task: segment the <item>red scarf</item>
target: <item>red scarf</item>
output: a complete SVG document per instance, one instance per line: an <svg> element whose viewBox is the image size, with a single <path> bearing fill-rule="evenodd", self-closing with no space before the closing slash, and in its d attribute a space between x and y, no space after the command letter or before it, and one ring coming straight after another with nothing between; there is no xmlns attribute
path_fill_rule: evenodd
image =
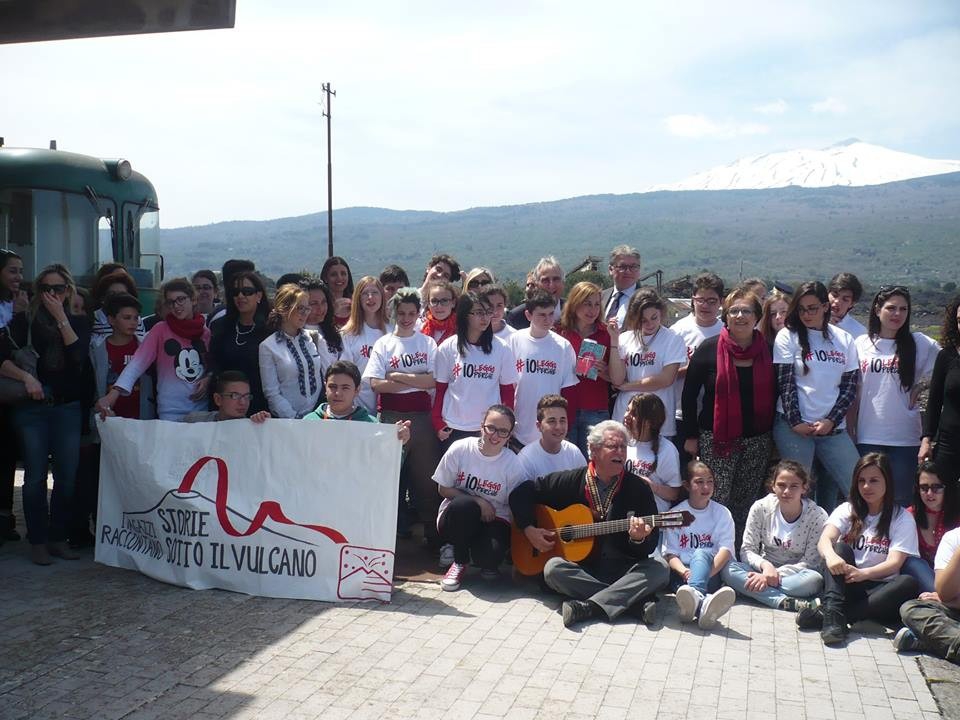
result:
<svg viewBox="0 0 960 720"><path fill-rule="evenodd" d="M714 451L721 457L728 457L743 432L743 410L740 403L739 382L735 360L752 360L753 396L753 426L759 432L767 432L772 426L774 411L774 386L772 361L769 347L760 333L754 329L752 345L745 349L732 340L726 326L720 332L717 345L715 397L714 406Z"/></svg>
<svg viewBox="0 0 960 720"><path fill-rule="evenodd" d="M438 345L448 338L455 335L457 331L455 313L451 312L447 319L442 321L437 320L433 317L432 313L429 309L425 316L425 320L421 329L422 333L435 339ZM442 332L442 334L437 340L436 334Z"/></svg>
<svg viewBox="0 0 960 720"><path fill-rule="evenodd" d="M166 323L175 334L189 340L199 339L202 335L205 328L204 317L200 314L195 314L191 319L180 320L171 313L164 319Z"/></svg>

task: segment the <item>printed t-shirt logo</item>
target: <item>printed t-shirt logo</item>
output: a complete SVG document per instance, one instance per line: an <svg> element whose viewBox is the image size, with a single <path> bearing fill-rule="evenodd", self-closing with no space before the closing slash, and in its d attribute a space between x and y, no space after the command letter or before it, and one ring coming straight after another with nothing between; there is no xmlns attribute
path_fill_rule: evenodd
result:
<svg viewBox="0 0 960 720"><path fill-rule="evenodd" d="M524 373L554 375L558 374L558 365L556 361L531 358L527 358L526 360L518 359L517 364L517 372Z"/></svg>
<svg viewBox="0 0 960 720"><path fill-rule="evenodd" d="M896 355L891 358L881 358L879 357L868 360L864 359L860 361L860 366L861 372L865 374L869 371L873 373L881 373L894 374L899 372L899 363Z"/></svg>
<svg viewBox="0 0 960 720"><path fill-rule="evenodd" d="M361 346L360 352L360 356L364 358L369 359L372 346L365 344Z"/></svg>
<svg viewBox="0 0 960 720"><path fill-rule="evenodd" d="M627 472L640 475L648 475L653 469L653 464L644 460L636 459L627 459L625 463L625 468Z"/></svg>
<svg viewBox="0 0 960 720"><path fill-rule="evenodd" d="M493 496L497 496L500 492L502 484L498 482L484 479L461 470L457 475L456 480L456 485L467 489L476 494Z"/></svg>
<svg viewBox="0 0 960 720"><path fill-rule="evenodd" d="M462 378L484 380L493 379L495 371L495 365L484 363L475 364L473 363L466 363L461 367L459 363L454 366L453 376L456 378L458 373L462 371Z"/></svg>
<svg viewBox="0 0 960 720"><path fill-rule="evenodd" d="M777 547L786 548L792 548L793 544L791 538L783 539L779 537L774 537L774 542Z"/></svg>
<svg viewBox="0 0 960 720"><path fill-rule="evenodd" d="M847 361L846 354L840 350L811 350L803 357L807 361L815 359L821 362L845 365Z"/></svg>
<svg viewBox="0 0 960 720"><path fill-rule="evenodd" d="M655 364L657 355L656 351L646 351L642 352L638 351L630 354L625 359L625 364L633 367L652 366Z"/></svg>
<svg viewBox="0 0 960 720"><path fill-rule="evenodd" d="M400 367L408 368L421 365L425 366L427 362L427 353L420 351L413 353L404 353L392 356L389 361L391 368L396 369Z"/></svg>
<svg viewBox="0 0 960 720"><path fill-rule="evenodd" d="M715 545L712 539L712 533L697 533L687 532L680 535L680 545L681 549L685 549L689 547L690 549L707 548L711 548Z"/></svg>
<svg viewBox="0 0 960 720"><path fill-rule="evenodd" d="M876 536L868 537L863 533L857 540L855 544L855 549L861 551L883 555L888 555L890 542L889 538Z"/></svg>

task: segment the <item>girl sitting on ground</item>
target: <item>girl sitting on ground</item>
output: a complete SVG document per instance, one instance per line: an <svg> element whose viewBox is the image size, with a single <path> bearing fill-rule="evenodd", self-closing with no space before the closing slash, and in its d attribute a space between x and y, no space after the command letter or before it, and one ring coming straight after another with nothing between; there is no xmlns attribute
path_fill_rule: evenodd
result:
<svg viewBox="0 0 960 720"><path fill-rule="evenodd" d="M671 570L671 585L674 589L681 622L691 622L696 618L700 628L706 630L715 627L718 618L727 612L735 601L736 593L732 588L722 585L721 571L734 556L734 527L732 515L727 508L711 500L715 483L712 471L706 464L695 459L686 466L686 479L682 482L690 498L676 506L674 511L687 511L694 515L695 521L684 528L663 528L661 553Z"/></svg>
<svg viewBox="0 0 960 720"><path fill-rule="evenodd" d="M756 501L749 510L740 551L741 562L730 562L722 572L723 580L740 594L772 608L794 611L807 607L816 608L820 602L816 599L823 585L822 560L817 549L817 544L827 519L827 513L806 496L811 484L804 467L795 461L781 460L774 469L769 482L770 494Z"/></svg>
<svg viewBox="0 0 960 720"><path fill-rule="evenodd" d="M894 627L900 624L899 608L905 601L917 597L918 585L915 578L899 573L906 557L919 555L916 526L910 513L895 504L890 466L885 454L868 453L856 463L847 501L838 506L829 517L818 544L818 549L826 564L822 608L801 610L797 616L797 625L802 629L821 628L821 638L826 645L841 643L848 634L848 623L871 619Z"/></svg>

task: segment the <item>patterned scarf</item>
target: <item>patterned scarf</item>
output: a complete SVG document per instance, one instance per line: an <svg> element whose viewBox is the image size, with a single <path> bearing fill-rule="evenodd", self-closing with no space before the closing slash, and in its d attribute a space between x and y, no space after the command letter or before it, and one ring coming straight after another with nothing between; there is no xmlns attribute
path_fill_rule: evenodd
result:
<svg viewBox="0 0 960 720"><path fill-rule="evenodd" d="M607 519L614 499L622 484L624 473L622 470L616 480L608 487L605 497L601 492L598 486L598 478L594 465L591 460L587 467L585 490L586 500L595 517L599 521Z"/></svg>

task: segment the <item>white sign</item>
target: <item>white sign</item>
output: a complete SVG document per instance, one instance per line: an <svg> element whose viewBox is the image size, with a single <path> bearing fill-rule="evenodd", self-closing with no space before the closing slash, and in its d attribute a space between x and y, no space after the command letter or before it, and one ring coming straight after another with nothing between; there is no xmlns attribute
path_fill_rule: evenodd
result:
<svg viewBox="0 0 960 720"><path fill-rule="evenodd" d="M392 586L401 446L393 425L343 421L303 421L271 419L260 425L243 420L189 424L110 418L98 424L102 442L96 560L107 565L136 570L158 580L195 589L219 588L255 595L328 601L367 599L390 601Z"/></svg>

